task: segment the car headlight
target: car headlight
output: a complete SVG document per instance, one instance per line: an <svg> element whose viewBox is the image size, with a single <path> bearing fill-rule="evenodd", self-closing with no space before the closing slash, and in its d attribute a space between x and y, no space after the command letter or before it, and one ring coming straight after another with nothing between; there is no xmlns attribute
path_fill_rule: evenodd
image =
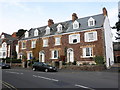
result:
<svg viewBox="0 0 120 90"><path fill-rule="evenodd" d="M52 67L48 67L51 69L52 69Z"/></svg>

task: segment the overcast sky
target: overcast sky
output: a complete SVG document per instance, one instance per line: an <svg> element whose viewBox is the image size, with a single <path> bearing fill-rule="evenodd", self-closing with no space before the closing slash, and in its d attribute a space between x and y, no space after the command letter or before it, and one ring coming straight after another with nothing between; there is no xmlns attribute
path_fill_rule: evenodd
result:
<svg viewBox="0 0 120 90"><path fill-rule="evenodd" d="M105 7L106 7L108 11L108 15L110 20L110 25L112 26L116 25L115 24L118 20L118 1L120 0L111 0L107 2L101 2L96 0L92 0L92 2L87 2L87 0L82 0L75 2L76 0L67 0L65 3L65 0L64 1L64 2L61 0L63 2L56 2L53 0L52 1L52 2L45 0L45 2L41 2L40 0L31 1L24 1L24 2L20 0L19 1L15 0L11 0L7 1L5 0L1 0L0 3L0 34L3 32L10 34L14 33L12 32L16 32L20 29L25 29L29 30L31 28L35 28L43 26L48 24L47 23L48 19L53 19L55 23L62 22L67 20L71 20L71 17L72 13L77 13L78 17L80 18L93 15L100 14L102 13L102 8ZM113 35L115 35L116 31L112 29Z"/></svg>

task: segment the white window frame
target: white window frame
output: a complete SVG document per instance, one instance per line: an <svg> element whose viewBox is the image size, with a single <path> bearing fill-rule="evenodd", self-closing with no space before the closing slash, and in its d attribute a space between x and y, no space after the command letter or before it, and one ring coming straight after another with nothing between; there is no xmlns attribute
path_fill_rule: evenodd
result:
<svg viewBox="0 0 120 90"><path fill-rule="evenodd" d="M79 22L77 22L76 19L73 23L73 29L78 29L79 27Z"/></svg>
<svg viewBox="0 0 120 90"><path fill-rule="evenodd" d="M80 43L80 34L72 34L73 35L69 35L69 44L75 44ZM77 39L77 42L75 43L72 41L74 40ZM76 35L76 37L74 36Z"/></svg>
<svg viewBox="0 0 120 90"><path fill-rule="evenodd" d="M38 36L38 31L37 28L34 32L34 36Z"/></svg>
<svg viewBox="0 0 120 90"><path fill-rule="evenodd" d="M88 25L89 27L94 26L95 26L95 18L94 20L91 16L88 20ZM92 21L92 25L91 23Z"/></svg>
<svg viewBox="0 0 120 90"><path fill-rule="evenodd" d="M22 42L22 43L21 47L22 45L22 49L26 49L26 42ZM23 43L25 43L25 47L23 47Z"/></svg>
<svg viewBox="0 0 120 90"><path fill-rule="evenodd" d="M55 37L55 45L61 45L61 37ZM58 42L58 40L59 40L59 41Z"/></svg>
<svg viewBox="0 0 120 90"><path fill-rule="evenodd" d="M31 43L31 48L35 48L36 46L36 40L32 40Z"/></svg>
<svg viewBox="0 0 120 90"><path fill-rule="evenodd" d="M52 50L51 53L52 59L58 59L59 55L58 56L59 51L58 50ZM57 55L55 58L55 51L56 51L56 55Z"/></svg>
<svg viewBox="0 0 120 90"><path fill-rule="evenodd" d="M98 38L97 31L93 31L91 32L85 32L84 35L84 41L87 42L93 42L98 40ZM90 38L90 34L92 34L93 32L93 39Z"/></svg>
<svg viewBox="0 0 120 90"><path fill-rule="evenodd" d="M25 33L25 38L28 38L29 36L29 32L27 30Z"/></svg>
<svg viewBox="0 0 120 90"><path fill-rule="evenodd" d="M62 32L62 25L60 23L57 27L57 32L60 33Z"/></svg>
<svg viewBox="0 0 120 90"><path fill-rule="evenodd" d="M86 58L93 57L93 48L91 47L85 47L87 48L83 48L83 58ZM89 49L89 53L90 55L88 57L87 53L87 49Z"/></svg>
<svg viewBox="0 0 120 90"><path fill-rule="evenodd" d="M48 39L43 39L43 47L48 47Z"/></svg>
<svg viewBox="0 0 120 90"><path fill-rule="evenodd" d="M2 45L2 48L6 48L7 46L6 42L5 41Z"/></svg>
<svg viewBox="0 0 120 90"><path fill-rule="evenodd" d="M46 30L46 31L45 35L49 35L50 33L50 27L47 26L45 30Z"/></svg>
<svg viewBox="0 0 120 90"><path fill-rule="evenodd" d="M1 39L4 39L6 37L3 35L2 34Z"/></svg>

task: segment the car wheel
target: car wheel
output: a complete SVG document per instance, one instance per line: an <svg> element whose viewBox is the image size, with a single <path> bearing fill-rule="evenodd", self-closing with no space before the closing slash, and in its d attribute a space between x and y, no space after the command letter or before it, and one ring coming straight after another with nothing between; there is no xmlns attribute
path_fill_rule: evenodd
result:
<svg viewBox="0 0 120 90"><path fill-rule="evenodd" d="M36 71L36 68L32 68L33 71Z"/></svg>
<svg viewBox="0 0 120 90"><path fill-rule="evenodd" d="M45 69L45 72L48 72L48 69Z"/></svg>

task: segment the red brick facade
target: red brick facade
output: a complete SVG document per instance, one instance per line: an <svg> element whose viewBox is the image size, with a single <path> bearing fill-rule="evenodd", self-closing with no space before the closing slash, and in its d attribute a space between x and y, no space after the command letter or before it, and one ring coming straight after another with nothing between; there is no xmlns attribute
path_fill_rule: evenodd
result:
<svg viewBox="0 0 120 90"><path fill-rule="evenodd" d="M93 61L93 59L91 58L85 58L81 57L83 56L83 49L81 48L86 47L92 47L93 49L93 57L97 56L96 55L100 56L104 56L104 48L103 33L102 29L96 29L94 30L88 30L80 32L74 33L74 32L67 34L68 33L64 34L51 36L47 37L44 37L36 39L35 38L36 42L36 48L32 49L31 46L31 40L27 40L25 41L26 43L26 49L21 49L21 42L22 42L24 41L19 41L19 52L23 52L25 56L26 54L27 56L27 52L30 51L32 51L33 55L33 57L36 57L34 58L39 59L39 53L40 51L44 51L45 55L45 62L59 61L63 55L67 60L67 57L65 53L65 49L72 48L74 53L74 60L77 61ZM97 41L89 42L85 42L84 39L84 33L86 32L90 32L93 31L97 31L97 39L98 37ZM80 43L74 44L69 44L69 35L71 34L80 34ZM51 51L57 49L59 52L59 59L51 59ZM59 45L55 46L55 37L61 37L61 45ZM43 38L47 38L48 40L48 47L43 47Z"/></svg>

